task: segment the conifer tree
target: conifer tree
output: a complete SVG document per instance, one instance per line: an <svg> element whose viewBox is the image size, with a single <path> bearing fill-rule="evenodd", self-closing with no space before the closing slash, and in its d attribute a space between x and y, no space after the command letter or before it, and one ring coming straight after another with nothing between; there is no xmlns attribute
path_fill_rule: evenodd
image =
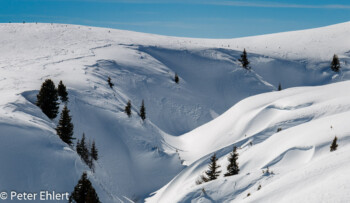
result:
<svg viewBox="0 0 350 203"><path fill-rule="evenodd" d="M330 147L330 150L331 152L337 150L338 145L337 142L337 138L336 135Z"/></svg>
<svg viewBox="0 0 350 203"><path fill-rule="evenodd" d="M332 71L337 72L339 72L341 67L340 68L340 64L338 56L335 54L334 53L333 59L331 63L331 67Z"/></svg>
<svg viewBox="0 0 350 203"><path fill-rule="evenodd" d="M220 166L221 165L217 165L217 161L218 159L216 158L216 154L214 153L212 157L211 155L210 161L211 161L209 165L209 169L204 173L207 175L207 181L211 181L217 179L217 178L220 174L221 171L218 171L218 169Z"/></svg>
<svg viewBox="0 0 350 203"><path fill-rule="evenodd" d="M80 154L78 151L78 144L77 147L77 151L78 153L86 164L89 165L89 152L86 142L85 133L83 133L79 148L80 150Z"/></svg>
<svg viewBox="0 0 350 203"><path fill-rule="evenodd" d="M144 103L144 100L142 100L142 104L140 108L140 116L142 120L145 120L146 118L146 111Z"/></svg>
<svg viewBox="0 0 350 203"><path fill-rule="evenodd" d="M39 92L37 96L37 100L36 105L41 108L44 114L45 114L49 117L47 118L53 119L57 117L59 107L58 104L58 94L55 85L51 79L46 79L44 83L43 83Z"/></svg>
<svg viewBox="0 0 350 203"><path fill-rule="evenodd" d="M278 90L279 91L283 90L282 89L281 83L279 83Z"/></svg>
<svg viewBox="0 0 350 203"><path fill-rule="evenodd" d="M95 140L94 142L93 140L92 145L90 152L91 150L91 156L93 160L97 161L98 159L98 151L95 144Z"/></svg>
<svg viewBox="0 0 350 203"><path fill-rule="evenodd" d="M74 127L71 121L71 116L69 115L69 111L66 105L65 105L61 113L60 119L58 125L56 129L57 134L61 139L63 141L69 145L72 145L72 140L76 138L73 138L73 129Z"/></svg>
<svg viewBox="0 0 350 203"><path fill-rule="evenodd" d="M243 68L247 69L245 70L249 70L251 69L249 65L250 63L248 60L247 53L245 49L244 50L242 54L240 59L239 60L241 63Z"/></svg>
<svg viewBox="0 0 350 203"><path fill-rule="evenodd" d="M239 154L237 152L237 148L238 147L234 146L233 150L230 154L228 158L229 164L227 167L227 173L223 175L226 176L228 176L237 175L239 172L240 171L237 160L238 160L238 156Z"/></svg>
<svg viewBox="0 0 350 203"><path fill-rule="evenodd" d="M76 147L76 151L79 156L81 156L82 152L81 143L79 139L77 141Z"/></svg>
<svg viewBox="0 0 350 203"><path fill-rule="evenodd" d="M81 141L78 140L76 148L76 150L79 155L84 162L84 163L88 165L89 168L93 170L94 164L93 165L93 160L97 160L98 158L98 151L95 145L95 142L93 141L92 145L86 143L86 140L84 132Z"/></svg>
<svg viewBox="0 0 350 203"><path fill-rule="evenodd" d="M132 112L131 111L132 106L131 108L131 102L132 101L128 100L127 105L126 105L124 110L125 112L128 116L129 117L131 117Z"/></svg>
<svg viewBox="0 0 350 203"><path fill-rule="evenodd" d="M62 79L59 83L58 87L57 91L58 89L58 95L59 95L62 102L67 102L68 100L68 93L66 89L66 86L63 84Z"/></svg>
<svg viewBox="0 0 350 203"><path fill-rule="evenodd" d="M84 172L81 177L74 189L69 198L69 203L100 203L99 197L98 196L96 192L88 178L86 172Z"/></svg>
<svg viewBox="0 0 350 203"><path fill-rule="evenodd" d="M111 78L109 76L107 80L109 86L111 87L109 88L113 88L114 84L111 82Z"/></svg>
<svg viewBox="0 0 350 203"><path fill-rule="evenodd" d="M177 73L175 73L174 79L175 83L179 84L177 83L179 83L179 78Z"/></svg>

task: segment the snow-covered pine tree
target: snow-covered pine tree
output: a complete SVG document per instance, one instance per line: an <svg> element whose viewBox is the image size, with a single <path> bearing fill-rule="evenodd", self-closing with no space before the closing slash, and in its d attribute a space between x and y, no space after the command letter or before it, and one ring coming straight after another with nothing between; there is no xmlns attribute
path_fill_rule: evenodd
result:
<svg viewBox="0 0 350 203"><path fill-rule="evenodd" d="M245 70L249 70L252 68L249 66L250 62L248 60L247 53L245 49L244 50L242 54L240 59L238 59L241 63L243 68L247 69Z"/></svg>
<svg viewBox="0 0 350 203"><path fill-rule="evenodd" d="M340 64L338 56L335 54L334 53L333 59L331 63L331 67L332 71L337 72L339 72L341 67L340 68Z"/></svg>
<svg viewBox="0 0 350 203"><path fill-rule="evenodd" d="M174 79L175 83L177 83L178 85L179 81L179 77L177 73L175 73Z"/></svg>
<svg viewBox="0 0 350 203"><path fill-rule="evenodd" d="M57 91L58 89L58 95L59 95L62 102L67 102L68 100L68 93L66 89L66 87L63 83L62 80L61 80L58 85Z"/></svg>
<svg viewBox="0 0 350 203"><path fill-rule="evenodd" d="M216 154L215 153L211 156L209 166L208 165L209 169L204 173L207 175L207 181L211 181L217 179L218 176L220 175L221 171L218 171L218 168L221 166L217 164L217 160L219 159L216 158Z"/></svg>
<svg viewBox="0 0 350 203"><path fill-rule="evenodd" d="M95 141L93 141L92 144L91 151L90 149L92 159L96 161L98 160L98 151L96 147Z"/></svg>
<svg viewBox="0 0 350 203"><path fill-rule="evenodd" d="M109 76L107 80L109 86L111 87L109 88L113 88L114 84L111 82L111 78Z"/></svg>
<svg viewBox="0 0 350 203"><path fill-rule="evenodd" d="M69 203L100 203L99 197L98 196L96 192L88 178L86 172L84 172L81 177L74 189L69 198Z"/></svg>
<svg viewBox="0 0 350 203"><path fill-rule="evenodd" d="M41 108L44 114L45 114L49 117L47 118L53 119L57 117L59 107L58 104L58 95L54 82L50 79L46 79L44 83L43 83L39 92L37 96L37 100L36 105Z"/></svg>
<svg viewBox="0 0 350 203"><path fill-rule="evenodd" d="M74 126L71 121L71 116L69 115L69 111L66 105L65 105L61 113L60 119L58 125L56 129L57 134L61 139L63 141L69 145L73 145L72 140L76 138L73 138L73 132Z"/></svg>
<svg viewBox="0 0 350 203"><path fill-rule="evenodd" d="M124 110L125 112L128 116L129 117L131 117L132 113L131 111L132 105L131 107L131 102L132 101L128 100L127 105L126 105Z"/></svg>
<svg viewBox="0 0 350 203"><path fill-rule="evenodd" d="M227 167L227 173L223 175L226 176L228 176L237 175L239 172L240 171L239 166L237 161L238 159L239 154L237 152L237 148L238 147L234 146L233 150L230 154L228 158L229 164Z"/></svg>
<svg viewBox="0 0 350 203"><path fill-rule="evenodd" d="M330 150L331 152L337 150L338 145L337 142L337 138L335 135L335 138L334 138L332 143L330 147Z"/></svg>
<svg viewBox="0 0 350 203"><path fill-rule="evenodd" d="M144 100L142 100L142 104L140 108L140 116L142 120L145 120L146 118L146 111L144 103Z"/></svg>

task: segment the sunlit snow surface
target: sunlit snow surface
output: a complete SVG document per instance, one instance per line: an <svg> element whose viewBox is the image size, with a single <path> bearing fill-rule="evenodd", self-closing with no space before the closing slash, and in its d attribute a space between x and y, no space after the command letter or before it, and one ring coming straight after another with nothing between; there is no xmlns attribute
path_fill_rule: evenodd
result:
<svg viewBox="0 0 350 203"><path fill-rule="evenodd" d="M60 192L71 192L83 172L88 169L74 152L57 137L55 130L58 119L51 121L34 105L39 88L45 79L50 78L57 84L61 79L69 90L69 106L73 118L75 137L80 138L84 131L88 139L96 141L100 156L95 173L88 173L102 202L141 201L151 193L165 186L146 202L203 202L207 201L306 202L334 201L343 202L347 200L349 163L348 136L350 130L347 124L349 105L350 83L343 82L317 87L300 87L274 92L280 81L283 88L291 87L324 85L349 79L350 22L317 29L237 39L196 39L169 37L103 28L87 27L75 25L45 24L0 24L0 138L0 190L8 192L12 190L36 192L43 190L54 190ZM224 173L227 162L226 157L234 144L239 147L241 172L238 176L226 178L222 177L215 181L198 186L194 182L205 169L210 155L217 151ZM329 70L330 61L334 53L338 54L343 68L342 73L336 74ZM237 61L243 49L247 49L252 71L243 70ZM146 105L147 120L142 122L137 113L143 99ZM133 106L133 115L129 119L122 110L130 98ZM335 135L339 137L339 150L329 153L329 146ZM274 171L275 175L263 176L261 170L268 166ZM172 82L175 72L180 76L180 84ZM106 81L110 76L115 87L111 90ZM260 183L263 189L255 191ZM275 133L280 126L283 130Z"/></svg>

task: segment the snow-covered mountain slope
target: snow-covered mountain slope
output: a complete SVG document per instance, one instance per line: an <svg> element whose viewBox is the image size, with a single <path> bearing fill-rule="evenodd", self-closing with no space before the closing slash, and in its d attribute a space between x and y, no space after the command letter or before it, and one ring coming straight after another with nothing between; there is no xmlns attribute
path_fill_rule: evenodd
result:
<svg viewBox="0 0 350 203"><path fill-rule="evenodd" d="M350 129L347 121L350 116L350 82L347 81L324 86L291 88L280 92L267 93L247 98L237 104L218 118L180 137L178 144L180 157L191 164L152 197L146 202L280 202L347 202L350 198L348 193L350 177L347 173L350 167L348 161L350 157ZM216 152L222 172L221 176L216 180L198 185L194 182L207 170L210 156ZM225 177L228 155L232 150L233 146L238 146L240 172L237 176ZM330 153L330 146L335 136L338 137L338 150ZM262 174L267 167L275 174ZM282 131L276 132L279 127ZM260 184L262 189L257 190Z"/></svg>
<svg viewBox="0 0 350 203"><path fill-rule="evenodd" d="M182 135L217 117L239 101L250 96L275 90L280 81L284 87L308 85L321 85L349 79L349 49L345 43L349 40L350 22L324 28L239 39L197 39L170 37L117 30L73 25L47 24L0 24L0 93L4 95L0 101L0 121L1 133L0 152L4 167L0 167L0 174L7 174L0 178L0 189L7 191L14 190L35 192L42 189L52 189L71 192L84 170L88 170L74 151L62 142L55 134L55 129L58 119L51 121L34 105L39 88L45 79L50 78L57 84L61 79L67 87L70 101L68 105L73 118L75 137L80 138L84 131L88 139L95 139L100 155L95 172L88 174L103 202L141 201L150 193L158 189L167 183L183 169L187 171L191 168L181 164L176 148L185 164L197 163L196 160L207 160L206 155L241 139L238 134L226 134L218 143L211 133L215 129L208 129L206 139L199 138L207 148L196 147L195 141L199 135L194 135L210 123L188 134ZM340 55L342 70L338 75L329 70L330 60L334 52ZM247 48L252 71L242 69L238 61L243 48ZM137 116L142 100L145 101L147 117L145 123ZM132 105L133 116L129 119L122 110L130 98ZM246 124L253 124L254 114L242 121L241 132L248 132ZM106 80L110 76L114 85L113 89L109 88ZM180 76L180 83L176 84L173 80L175 72ZM277 41L283 41L283 46L277 47ZM291 42L292 37L298 39L298 43ZM249 131L251 139L254 132ZM286 122L286 126L295 124Z"/></svg>

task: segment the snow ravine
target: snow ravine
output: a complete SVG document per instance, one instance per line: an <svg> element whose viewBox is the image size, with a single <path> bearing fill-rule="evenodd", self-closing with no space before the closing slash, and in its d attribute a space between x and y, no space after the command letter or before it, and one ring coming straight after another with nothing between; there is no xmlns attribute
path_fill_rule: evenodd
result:
<svg viewBox="0 0 350 203"><path fill-rule="evenodd" d="M341 82L349 79L350 58L350 22L316 29L236 39L195 39L163 36L112 29L60 24L27 24L0 24L0 130L0 158L2 162L0 169L0 191L29 191L54 190L58 192L71 192L83 172L86 171L102 202L222 202L226 201L271 202L278 200L285 202L343 202L350 199L347 195L349 178L346 174L350 166L346 162L349 158L348 136L350 131L345 122L349 115L349 82ZM57 84L61 79L68 89L70 109L74 125L74 136L80 139L84 131L87 138L96 142L100 157L93 174L74 151L61 141L54 130L59 119L49 120L35 104L37 93L43 81L49 77ZM238 176L220 179L199 186L195 185L195 180L205 170L210 154L217 152L224 172L226 164L226 157L234 145L239 146L241 172ZM242 69L238 60L244 47L248 52L252 72ZM329 65L333 54L338 54L341 61L342 71L337 74L329 70ZM339 137L339 150L329 153L329 145L335 135ZM141 100L145 101L147 118L144 122L138 117ZM132 102L132 117L128 118L123 110L128 100ZM275 175L263 176L261 170L268 166L274 171ZM110 88L107 83L108 76L113 80L114 88ZM180 83L176 84L173 79L176 72L180 78ZM275 91L280 82L284 90L280 92ZM262 190L255 191L258 184L262 184ZM282 132L276 133L278 127L282 128ZM157 191L151 198L150 193ZM205 188L205 194L200 191Z"/></svg>

